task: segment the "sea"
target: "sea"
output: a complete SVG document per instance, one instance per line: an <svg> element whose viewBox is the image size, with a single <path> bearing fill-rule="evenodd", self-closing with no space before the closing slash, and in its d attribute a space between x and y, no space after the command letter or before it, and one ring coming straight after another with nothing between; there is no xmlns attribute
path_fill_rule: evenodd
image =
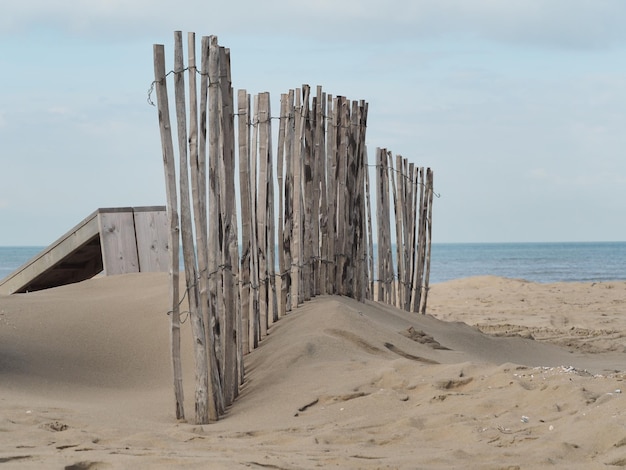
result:
<svg viewBox="0 0 626 470"><path fill-rule="evenodd" d="M455 279L484 275L493 275L542 283L561 282L597 282L615 280L626 280L626 242L568 242L564 243L436 243L432 244L430 283L434 284ZM43 247L0 247L0 280L7 276L45 248Z"/></svg>

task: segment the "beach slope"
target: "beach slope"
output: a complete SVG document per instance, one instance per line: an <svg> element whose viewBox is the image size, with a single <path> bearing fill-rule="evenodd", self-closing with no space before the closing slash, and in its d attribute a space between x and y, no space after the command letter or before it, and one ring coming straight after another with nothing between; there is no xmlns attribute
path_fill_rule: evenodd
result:
<svg viewBox="0 0 626 470"><path fill-rule="evenodd" d="M626 466L626 415L622 393L626 353L626 283L537 284L493 277L473 278L437 284L430 290L430 314L422 317L373 302L361 303L344 297L324 296L310 301L275 324L259 348L246 357L246 378L240 397L220 422L201 426L193 424L193 369L190 324L182 325L187 422L175 421L170 359L167 275L156 273L105 277L34 293L0 297L0 461L4 468L148 468L259 468L304 469L325 467L362 469L387 468L601 468Z"/></svg>

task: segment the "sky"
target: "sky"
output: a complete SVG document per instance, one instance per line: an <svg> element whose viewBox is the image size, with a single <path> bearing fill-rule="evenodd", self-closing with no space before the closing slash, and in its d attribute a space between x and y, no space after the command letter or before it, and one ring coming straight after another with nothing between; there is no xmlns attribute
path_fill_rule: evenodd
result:
<svg viewBox="0 0 626 470"><path fill-rule="evenodd" d="M253 94L270 91L273 109L278 110L280 94L304 84L322 85L327 93L369 102L367 141L370 164L380 146L434 171L436 197L433 209L433 242L626 241L626 18L626 1L617 0L282 0L213 2L205 0L87 0L23 0L3 4L0 26L0 246L48 246L98 207L164 205L165 191L157 112L146 100L153 77L152 45L164 43L168 62L173 68L173 31L218 36L220 44L231 49L233 87Z"/></svg>

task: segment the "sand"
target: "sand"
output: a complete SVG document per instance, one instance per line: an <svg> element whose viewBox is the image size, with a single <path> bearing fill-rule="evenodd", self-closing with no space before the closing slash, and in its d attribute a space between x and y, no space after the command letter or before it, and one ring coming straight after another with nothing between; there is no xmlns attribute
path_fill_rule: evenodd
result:
<svg viewBox="0 0 626 470"><path fill-rule="evenodd" d="M246 357L247 378L240 397L219 423L193 425L193 369L189 321L182 326L187 422L175 420L170 364L167 275L137 274L99 278L46 291L0 297L0 462L2 468L133 469L197 468L300 469L327 468L382 469L443 469L456 468L511 469L562 468L573 469L626 467L626 412L623 389L626 352L626 282L542 284L492 277L469 278L434 285L430 292L429 315L419 316L370 302L362 304L346 298L326 296L315 298L274 325L259 349Z"/></svg>

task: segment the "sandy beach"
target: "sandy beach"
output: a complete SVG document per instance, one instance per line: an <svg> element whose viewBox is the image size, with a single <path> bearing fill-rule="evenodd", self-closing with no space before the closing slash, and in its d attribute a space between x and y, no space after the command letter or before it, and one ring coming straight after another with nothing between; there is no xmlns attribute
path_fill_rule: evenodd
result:
<svg viewBox="0 0 626 470"><path fill-rule="evenodd" d="M428 315L418 316L380 304L330 296L316 298L277 322L259 348L246 357L246 380L240 396L221 421L203 426L193 424L193 364L189 321L183 325L183 350L187 422L175 420L170 360L167 275L159 273L112 276L33 293L0 297L0 462L2 468L133 469L199 468L298 469L331 468L374 469L527 469L548 468L583 469L626 467L625 365L626 361L626 282L541 284L494 277L477 277L435 284L430 291Z"/></svg>

